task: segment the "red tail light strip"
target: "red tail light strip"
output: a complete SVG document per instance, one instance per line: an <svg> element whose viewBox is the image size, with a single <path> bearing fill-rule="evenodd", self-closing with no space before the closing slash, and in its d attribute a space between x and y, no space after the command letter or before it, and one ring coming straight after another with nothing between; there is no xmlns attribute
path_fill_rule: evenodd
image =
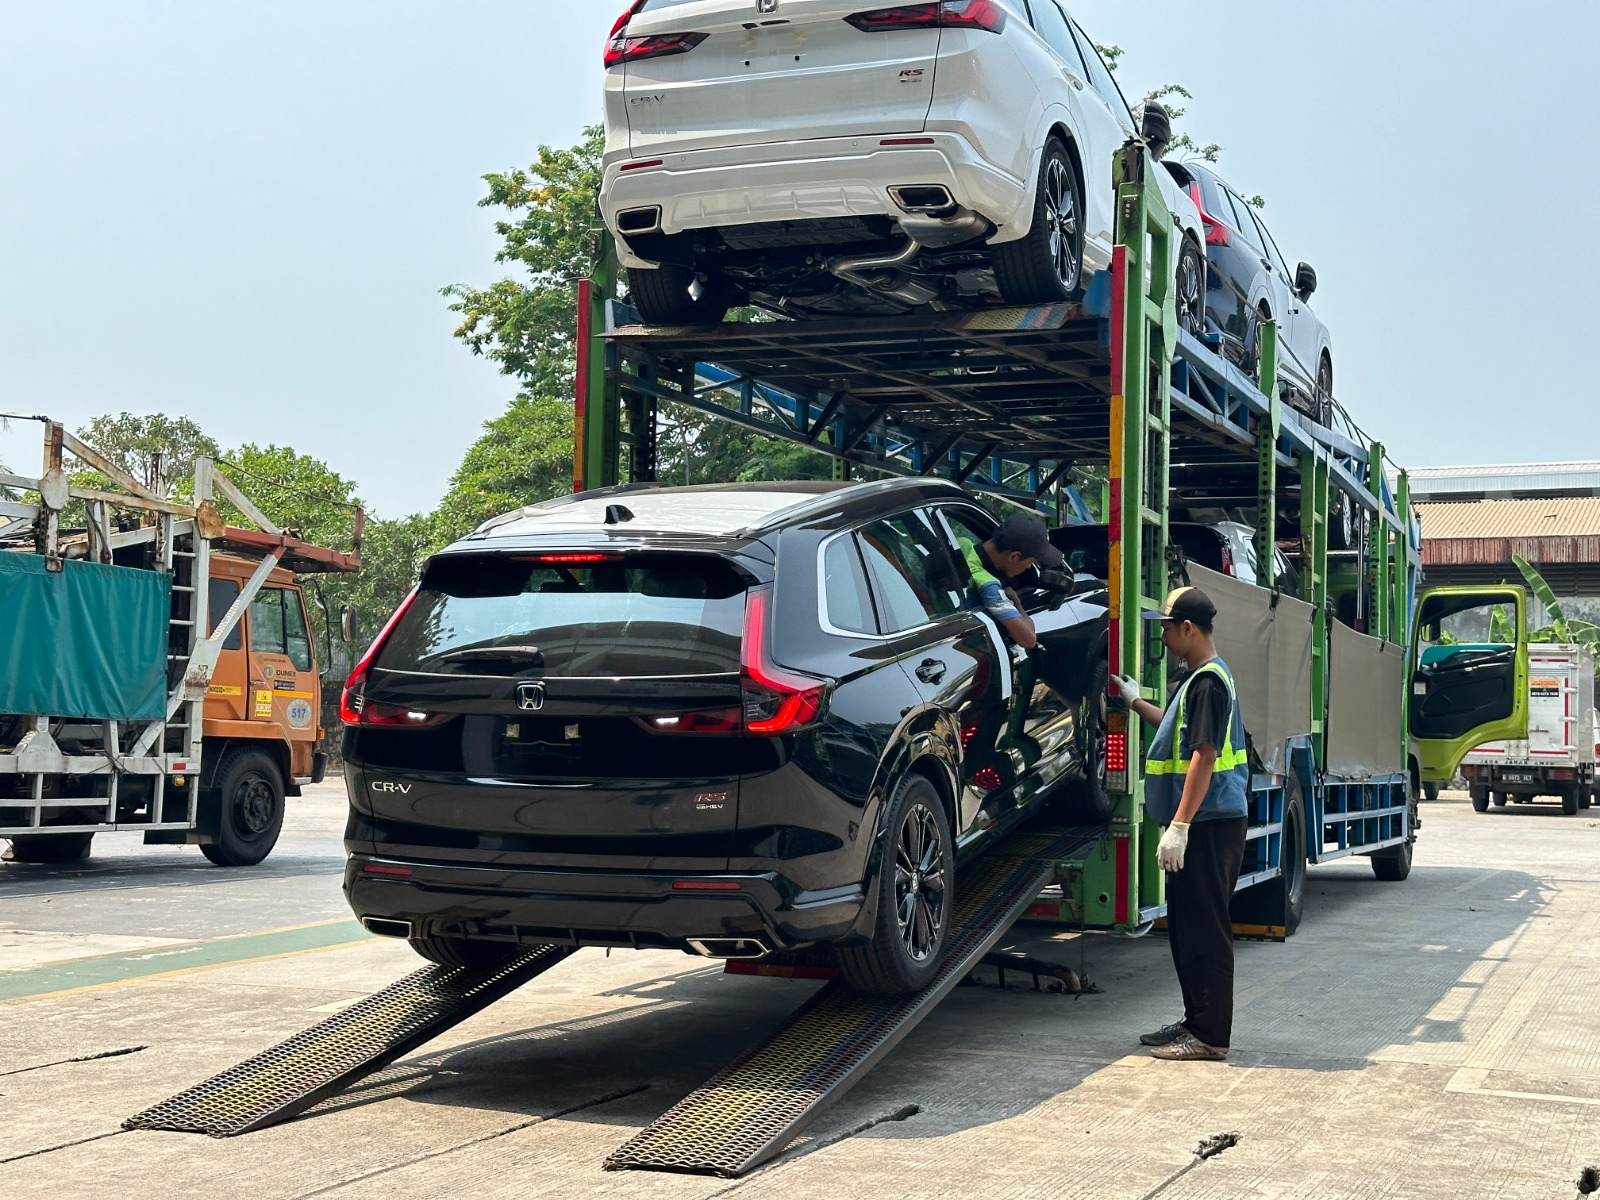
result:
<svg viewBox="0 0 1600 1200"><path fill-rule="evenodd" d="M1008 16L1006 10L995 0L941 0L936 2L897 6L855 13L845 18L848 23L865 32L883 32L944 27L949 28L969 28L998 33L1004 29Z"/></svg>
<svg viewBox="0 0 1600 1200"><path fill-rule="evenodd" d="M694 49L708 38L707 34L694 32L640 37L628 37L625 33L617 35L609 42L603 64L608 68L622 64L686 53Z"/></svg>
<svg viewBox="0 0 1600 1200"><path fill-rule="evenodd" d="M420 589L414 589L401 604L374 640L349 676L341 693L340 704L340 717L342 722L348 725L357 725L363 722L364 692L366 676L385 643L417 598Z"/></svg>

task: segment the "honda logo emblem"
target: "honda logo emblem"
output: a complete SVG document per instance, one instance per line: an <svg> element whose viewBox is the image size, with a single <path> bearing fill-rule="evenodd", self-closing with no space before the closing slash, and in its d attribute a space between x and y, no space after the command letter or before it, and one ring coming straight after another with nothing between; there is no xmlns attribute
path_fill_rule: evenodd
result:
<svg viewBox="0 0 1600 1200"><path fill-rule="evenodd" d="M529 682L519 684L517 691L517 703L520 711L538 711L543 708L546 700L546 692L545 685L541 682Z"/></svg>
<svg viewBox="0 0 1600 1200"><path fill-rule="evenodd" d="M757 0L757 10L759 14L771 14L776 12L778 8L779 0Z"/></svg>

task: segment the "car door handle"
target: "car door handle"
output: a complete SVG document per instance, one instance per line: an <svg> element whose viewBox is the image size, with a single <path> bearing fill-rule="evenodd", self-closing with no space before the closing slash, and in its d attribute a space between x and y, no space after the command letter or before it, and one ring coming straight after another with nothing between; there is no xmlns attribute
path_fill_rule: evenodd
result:
<svg viewBox="0 0 1600 1200"><path fill-rule="evenodd" d="M940 683L947 671L947 665L938 660L930 658L921 663L916 669L915 673L918 679L931 685Z"/></svg>

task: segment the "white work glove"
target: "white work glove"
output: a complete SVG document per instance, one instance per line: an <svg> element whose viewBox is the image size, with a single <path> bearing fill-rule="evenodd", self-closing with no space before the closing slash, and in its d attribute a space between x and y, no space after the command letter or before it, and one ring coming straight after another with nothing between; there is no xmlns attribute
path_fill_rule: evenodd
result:
<svg viewBox="0 0 1600 1200"><path fill-rule="evenodd" d="M1190 828L1190 824L1174 821L1166 830L1159 843L1157 850L1157 863L1162 870L1169 873L1181 871L1184 865Z"/></svg>
<svg viewBox="0 0 1600 1200"><path fill-rule="evenodd" d="M1115 676L1114 683L1123 701L1131 706L1136 701L1141 698L1141 689L1139 683L1131 677Z"/></svg>

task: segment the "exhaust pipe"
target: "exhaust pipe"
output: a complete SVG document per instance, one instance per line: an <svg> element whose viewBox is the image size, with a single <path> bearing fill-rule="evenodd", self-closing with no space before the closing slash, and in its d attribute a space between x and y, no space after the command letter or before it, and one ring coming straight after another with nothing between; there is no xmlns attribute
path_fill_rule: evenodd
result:
<svg viewBox="0 0 1600 1200"><path fill-rule="evenodd" d="M828 270L841 279L870 291L896 299L913 307L929 303L938 298L938 290L912 278L904 270L920 253L922 245L910 238L896 253L845 257L828 262ZM892 272L887 278L871 273Z"/></svg>
<svg viewBox="0 0 1600 1200"><path fill-rule="evenodd" d="M413 924L408 921L373 917L363 917L361 923L369 932L377 936L389 938L408 939L413 936Z"/></svg>
<svg viewBox="0 0 1600 1200"><path fill-rule="evenodd" d="M694 952L702 957L718 959L757 959L765 957L771 952L769 948L760 938L728 938L724 939L688 939L687 943Z"/></svg>

